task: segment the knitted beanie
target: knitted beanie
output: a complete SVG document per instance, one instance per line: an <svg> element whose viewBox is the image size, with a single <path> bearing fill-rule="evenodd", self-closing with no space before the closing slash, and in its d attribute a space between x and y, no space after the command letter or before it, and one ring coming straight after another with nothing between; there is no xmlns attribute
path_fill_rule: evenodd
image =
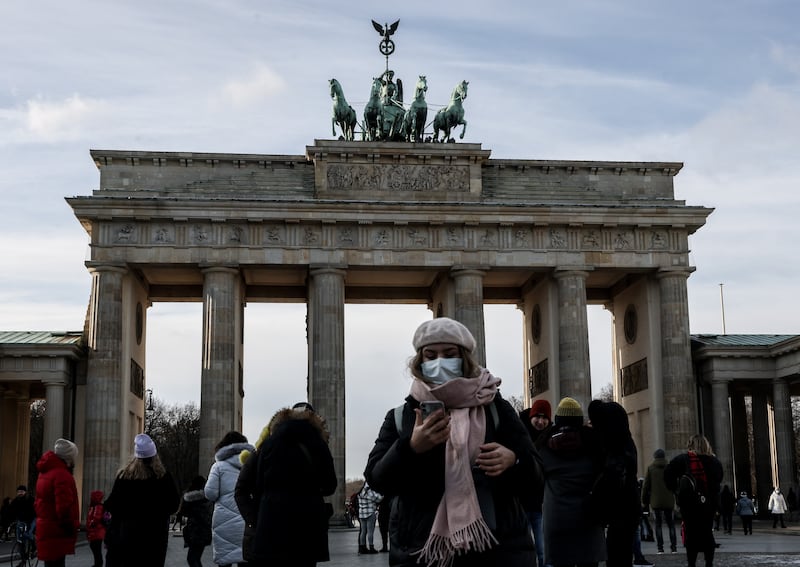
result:
<svg viewBox="0 0 800 567"><path fill-rule="evenodd" d="M476 344L475 339L470 331L461 323L455 320L445 317L440 317L422 323L417 329L414 335L412 342L415 350L418 351L425 346L432 344L438 344L442 343L460 345L470 352L474 351Z"/></svg>
<svg viewBox="0 0 800 567"><path fill-rule="evenodd" d="M137 434L134 440L134 453L135 457L141 459L154 457L157 453L156 445L152 439L146 434Z"/></svg>
<svg viewBox="0 0 800 567"><path fill-rule="evenodd" d="M60 438L55 442L54 449L54 453L64 461L67 465L72 466L75 464L75 460L78 454L78 447L72 442L64 438Z"/></svg>
<svg viewBox="0 0 800 567"><path fill-rule="evenodd" d="M566 426L579 427L583 424L583 411L579 402L571 397L564 397L559 403L556 411L555 420L556 427Z"/></svg>
<svg viewBox="0 0 800 567"><path fill-rule="evenodd" d="M543 399L539 399L534 402L529 412L529 418L532 418L538 415L544 415L550 422L552 419L552 410L549 401Z"/></svg>
<svg viewBox="0 0 800 567"><path fill-rule="evenodd" d="M658 449L654 452L653 457L657 459L665 458L665 451L662 449Z"/></svg>

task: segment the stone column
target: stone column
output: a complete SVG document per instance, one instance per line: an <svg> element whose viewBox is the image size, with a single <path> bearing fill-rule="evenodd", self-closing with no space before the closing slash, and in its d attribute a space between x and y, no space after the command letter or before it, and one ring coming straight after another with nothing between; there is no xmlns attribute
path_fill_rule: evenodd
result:
<svg viewBox="0 0 800 567"><path fill-rule="evenodd" d="M486 271L468 268L455 268L450 272L454 282L455 294L455 319L465 325L472 333L476 341L475 355L478 361L482 366L486 366L485 333L485 325L483 299L483 281Z"/></svg>
<svg viewBox="0 0 800 567"><path fill-rule="evenodd" d="M586 280L589 272L580 270L557 269L554 274L558 287L558 322L559 334L558 339L560 396L573 398L580 402L584 409L584 416L591 398L591 380L589 356L588 323L586 293Z"/></svg>
<svg viewBox="0 0 800 567"><path fill-rule="evenodd" d="M122 458L121 444L128 442L122 438L121 419L128 419L123 414L123 395L128 389L128 385L123 384L122 359L123 318L122 313L123 280L128 270L120 265L89 264L89 270L92 276L92 290L90 305L88 343L89 351L87 369L86 392L85 447L81 448L84 458L83 502L89 502L88 491L99 489L109 493Z"/></svg>
<svg viewBox="0 0 800 567"><path fill-rule="evenodd" d="M752 391L752 424L756 482L755 492L759 503L759 515L764 517L769 516L767 506L769 497L773 490L773 475L768 414L768 403L766 391L759 388Z"/></svg>
<svg viewBox="0 0 800 567"><path fill-rule="evenodd" d="M748 423L746 406L743 393L739 391L734 391L731 396L732 429L735 469L735 487L732 478L731 487L738 493L742 491L752 494L753 490L751 479L751 466L748 433Z"/></svg>
<svg viewBox="0 0 800 567"><path fill-rule="evenodd" d="M29 469L28 465L30 458L30 428L31 400L26 396L19 396L16 401L16 415L17 419L16 430L16 447L15 451L16 465L15 476L17 484L28 484L28 477ZM52 444L49 446L43 446L43 452L53 448Z"/></svg>
<svg viewBox="0 0 800 567"><path fill-rule="evenodd" d="M670 457L685 449L688 439L699 431L698 426L696 391L692 372L687 289L687 279L690 272L686 269L660 271L657 275L660 291L661 355L663 405L670 410L664 412L665 449Z"/></svg>
<svg viewBox="0 0 800 567"><path fill-rule="evenodd" d="M63 436L64 428L64 393L67 382L62 379L48 379L44 381L45 386L46 408L44 419L43 448L53 447L57 439Z"/></svg>
<svg viewBox="0 0 800 567"><path fill-rule="evenodd" d="M775 444L779 485L784 494L788 493L788 488L797 486L795 475L795 460L796 456L791 405L788 382L784 379L774 379L773 384L773 401L775 428Z"/></svg>
<svg viewBox="0 0 800 567"><path fill-rule="evenodd" d="M199 453L199 472L205 476L214 462L214 448L225 433L236 429L236 405L235 398L238 394L237 335L237 326L239 305L237 289L240 284L239 269L229 267L215 266L203 268L203 324L201 378L201 407Z"/></svg>
<svg viewBox="0 0 800 567"><path fill-rule="evenodd" d="M345 270L338 267L324 266L310 269L308 319L309 357L308 400L325 419L330 433L329 444L338 481L337 491L329 498L334 510L333 524L344 524L344 501L346 496L345 435L345 369L344 328Z"/></svg>
<svg viewBox="0 0 800 567"><path fill-rule="evenodd" d="M712 444L715 452L723 467L723 484L728 484L734 491L733 480L733 452L731 430L731 424L729 404L729 380L712 380L712 406L714 434Z"/></svg>

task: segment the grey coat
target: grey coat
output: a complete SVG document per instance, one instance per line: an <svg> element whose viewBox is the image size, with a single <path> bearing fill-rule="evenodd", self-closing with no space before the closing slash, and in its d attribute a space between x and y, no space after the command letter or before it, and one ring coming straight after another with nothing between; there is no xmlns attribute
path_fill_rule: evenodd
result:
<svg viewBox="0 0 800 567"><path fill-rule="evenodd" d="M606 561L606 549L604 528L590 520L588 512L588 499L590 490L596 476L596 467L589 438L592 434L591 428L583 427L581 431L575 430L562 434L571 438L568 449L548 441L558 430L554 429L538 439L536 445L537 457L545 479L543 510L543 522L545 546L545 563L551 565L570 565Z"/></svg>

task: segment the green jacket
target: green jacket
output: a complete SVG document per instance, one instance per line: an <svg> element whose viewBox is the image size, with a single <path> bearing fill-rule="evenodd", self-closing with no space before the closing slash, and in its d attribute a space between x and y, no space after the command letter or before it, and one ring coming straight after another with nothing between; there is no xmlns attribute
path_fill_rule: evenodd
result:
<svg viewBox="0 0 800 567"><path fill-rule="evenodd" d="M653 509L673 509L675 504L674 495L667 487L664 482L664 472L667 462L665 458L656 458L647 469L642 489L642 503L644 507L649 507Z"/></svg>

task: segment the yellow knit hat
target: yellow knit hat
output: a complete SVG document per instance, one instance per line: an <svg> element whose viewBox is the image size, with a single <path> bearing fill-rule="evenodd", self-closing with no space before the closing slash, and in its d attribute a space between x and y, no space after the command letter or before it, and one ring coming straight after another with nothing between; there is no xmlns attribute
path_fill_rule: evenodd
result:
<svg viewBox="0 0 800 567"><path fill-rule="evenodd" d="M558 409L556 409L556 424L571 425L579 425L583 423L583 409L576 399L572 398L563 398L558 404Z"/></svg>

